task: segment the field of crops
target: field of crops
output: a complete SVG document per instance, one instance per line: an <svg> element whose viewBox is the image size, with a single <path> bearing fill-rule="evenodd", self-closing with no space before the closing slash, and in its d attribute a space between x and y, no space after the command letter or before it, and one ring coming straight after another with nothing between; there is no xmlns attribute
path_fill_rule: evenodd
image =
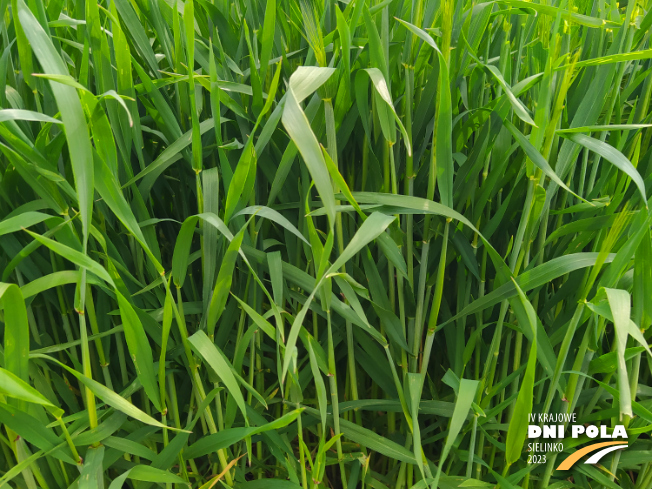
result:
<svg viewBox="0 0 652 489"><path fill-rule="evenodd" d="M652 327L652 223L647 192L652 188L652 96L651 1L455 0L0 0L0 425L0 487L33 488L451 489L455 488L546 489L650 489L652 485ZM576 449L605 438L528 439L529 413L574 416L574 424L627 429L627 444L598 461L556 470ZM531 442L563 442L561 449L529 453Z"/></svg>

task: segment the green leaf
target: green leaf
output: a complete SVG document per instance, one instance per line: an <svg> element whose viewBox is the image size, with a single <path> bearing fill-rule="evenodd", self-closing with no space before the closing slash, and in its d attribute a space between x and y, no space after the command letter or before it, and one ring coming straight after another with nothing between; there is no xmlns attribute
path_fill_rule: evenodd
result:
<svg viewBox="0 0 652 489"><path fill-rule="evenodd" d="M375 239L386 230L389 225L396 219L392 216L387 216L381 213L374 212L364 221L356 233L351 239L342 253L329 268L327 274L332 273L338 270L369 243Z"/></svg>
<svg viewBox="0 0 652 489"><path fill-rule="evenodd" d="M536 126L536 125L521 102L515 96L511 88L504 79L502 74L497 67L488 64L483 66L488 69L493 76L504 91L516 115L523 121L532 126Z"/></svg>
<svg viewBox="0 0 652 489"><path fill-rule="evenodd" d="M301 154L312 177L328 216L332 228L335 220L335 201L332 187L325 161L317 140L303 111L299 105L300 101L319 87L332 75L333 70L324 68L313 68L307 72L303 71L294 73L290 79L290 88L287 92L282 120L284 126Z"/></svg>
<svg viewBox="0 0 652 489"><path fill-rule="evenodd" d="M48 428L40 421L21 409L5 404L0 404L0 421L8 428L12 430L18 435L41 450L52 453L52 456L66 463L73 465L77 463L66 452L62 447L61 441L52 429Z"/></svg>
<svg viewBox="0 0 652 489"><path fill-rule="evenodd" d="M173 163L179 159L180 154L192 141L192 130L189 130L168 146L160 153L158 157L143 170L122 186L124 188L128 187L146 176L150 174L156 177ZM199 127L199 131L200 135L214 128L214 119L207 119L202 122ZM151 184L148 186L151 188Z"/></svg>
<svg viewBox="0 0 652 489"><path fill-rule="evenodd" d="M578 127L573 127L564 129L560 129L556 131L559 134L574 133L595 132L628 130L635 130L647 128L652 126L652 124L614 124L612 125L598 125Z"/></svg>
<svg viewBox="0 0 652 489"><path fill-rule="evenodd" d="M317 284L301 310L296 316L294 320L288 336L286 344L281 377L284 380L289 366L303 320L315 295L319 290L325 278L339 269L365 246L383 232L394 221L394 217L390 217L379 213L374 213L366 219L358 231L334 263L328 269Z"/></svg>
<svg viewBox="0 0 652 489"><path fill-rule="evenodd" d="M581 145L598 154L629 176L635 183L640 193L647 209L647 201L645 185L641 176L634 166L622 153L612 146L600 140L581 134L576 134L572 133L568 135L562 133L561 135L576 143Z"/></svg>
<svg viewBox="0 0 652 489"><path fill-rule="evenodd" d="M246 422L247 416L245 404L240 388L232 372L232 368L216 345L212 343L203 331L199 331L187 339L197 353L202 357L222 381L240 409Z"/></svg>
<svg viewBox="0 0 652 489"><path fill-rule="evenodd" d="M9 371L0 367L0 393L9 397L23 401L38 404L44 406L53 413L55 417L60 418L64 411L54 405L39 392L24 381Z"/></svg>
<svg viewBox="0 0 652 489"><path fill-rule="evenodd" d="M242 308L250 317L259 328L268 335L271 339L276 340L276 331L273 325L267 321L264 317L259 314L245 302L239 299L236 295L232 296L235 298Z"/></svg>
<svg viewBox="0 0 652 489"><path fill-rule="evenodd" d="M86 87L79 83L71 76L67 74L38 74L34 73L33 76L45 79L71 87L80 90L87 92L90 91Z"/></svg>
<svg viewBox="0 0 652 489"><path fill-rule="evenodd" d="M534 333L526 368L525 372L508 427L506 443L506 460L509 465L514 464L521 456L525 440L527 436L529 420L533 404L536 362L537 362L537 321L536 314L532 305L516 282L517 281L513 281L516 287L519 296L519 300L526 312L528 326Z"/></svg>
<svg viewBox="0 0 652 489"><path fill-rule="evenodd" d="M4 365L8 373L15 377L23 383L29 382L29 366L28 362L30 346L29 341L29 328L27 314L22 292L18 286L14 284L0 283L0 305L4 306Z"/></svg>
<svg viewBox="0 0 652 489"><path fill-rule="evenodd" d="M632 61L652 58L652 49L614 54L601 57L588 59L575 63L573 68L577 69L589 66L597 66L616 63ZM568 65L562 65L555 68L557 69L563 69L568 67Z"/></svg>
<svg viewBox="0 0 652 489"><path fill-rule="evenodd" d="M299 66L290 78L290 88L298 105L325 83L335 72L335 68L327 68L311 66ZM284 122L285 125L285 117Z"/></svg>
<svg viewBox="0 0 652 489"><path fill-rule="evenodd" d="M60 243L32 232L26 230L34 239L51 249L51 250L72 262L78 266L85 268L112 286L115 286L111 277L103 267L84 254Z"/></svg>
<svg viewBox="0 0 652 489"><path fill-rule="evenodd" d="M103 489L104 485L103 462L105 447L101 445L97 447L90 447L87 451L85 455L84 463L82 467L78 482L78 487L81 489Z"/></svg>
<svg viewBox="0 0 652 489"><path fill-rule="evenodd" d="M616 335L617 367L620 408L621 420L623 415L633 416L631 401L631 397L629 380L625 358L630 320L630 312L631 306L630 295L626 291L617 289L604 288L613 318Z"/></svg>
<svg viewBox="0 0 652 489"><path fill-rule="evenodd" d="M128 348L135 366L138 377L147 395L158 411L161 411L160 397L154 368L152 351L149 342L139 318L132 306L129 302L120 292L116 291L117 298L121 317L123 321L122 324Z"/></svg>
<svg viewBox="0 0 652 489"><path fill-rule="evenodd" d="M439 48L434 40L429 34L418 27L402 19L396 18L397 21L403 25L415 35L432 47L436 52L442 54Z"/></svg>
<svg viewBox="0 0 652 489"><path fill-rule="evenodd" d="M245 225L231 241L225 253L221 264L219 270L215 286L209 305L207 317L207 330L210 337L213 337L216 324L224 311L231 287L234 269L247 225Z"/></svg>
<svg viewBox="0 0 652 489"><path fill-rule="evenodd" d="M95 158L95 171L96 179L95 184L97 191L111 210L136 239L145 251L156 268L159 274L164 272L163 268L155 256L150 249L140 228L131 208L122 193L113 175L107 165L99 159Z"/></svg>
<svg viewBox="0 0 652 489"><path fill-rule="evenodd" d="M235 487L238 489L298 489L302 487L298 484L287 480L277 479L261 479L257 480L246 481L241 483L237 483Z"/></svg>
<svg viewBox="0 0 652 489"><path fill-rule="evenodd" d="M364 70L369 76L380 98L387 104L387 108L390 110L399 126L400 131L403 135L408 154L408 156L412 156L412 149L411 142L406 130L394 108L391 96L385 79L381 71L376 68L369 68ZM383 126L383 131L387 140L394 144L395 140L395 135L388 132L388 128L392 127L392 132L394 127L387 119ZM379 116L384 118L384 113L380 113Z"/></svg>
<svg viewBox="0 0 652 489"><path fill-rule="evenodd" d="M176 240L172 260L172 274L175 285L179 288L182 287L185 282L191 246L198 219L198 216L191 216L185 220L180 230Z"/></svg>
<svg viewBox="0 0 652 489"><path fill-rule="evenodd" d="M41 113L27 110L17 109L4 109L0 111L0 122L11 121L15 120L34 121L49 123L62 124L62 121L53 118Z"/></svg>
<svg viewBox="0 0 652 489"><path fill-rule="evenodd" d="M264 82L267 68L274 45L274 38L276 26L276 0L267 0L266 5L261 41L262 47L260 57L260 76L262 81Z"/></svg>
<svg viewBox="0 0 652 489"><path fill-rule="evenodd" d="M292 223L277 211L266 206L257 205L255 206L250 206L243 209L236 213L233 217L236 217L240 215L253 215L266 218L278 224L286 229L310 246L309 242Z"/></svg>
<svg viewBox="0 0 652 489"><path fill-rule="evenodd" d="M351 32L346 20L339 7L340 6L336 6L335 10L337 22L337 28L339 35L342 48L342 69L344 84L349 98L352 93L350 83L350 77L349 73L351 73L350 62L351 40Z"/></svg>
<svg viewBox="0 0 652 489"><path fill-rule="evenodd" d="M92 161L92 151L89 132L79 97L74 88L53 81L50 85L60 111L68 145L81 217L83 233L83 246L85 251L90 228L91 216L93 205L93 166L88 163ZM63 61L48 36L23 0L17 0L19 17L23 28L31 46L44 71L55 75L68 76L69 74Z"/></svg>
<svg viewBox="0 0 652 489"><path fill-rule="evenodd" d="M509 130L528 157L535 165L543 171L546 176L547 176L559 186L589 205L590 204L586 200L571 190L558 176L549 164L541 154L519 130L512 124L506 120L504 122L505 127Z"/></svg>
<svg viewBox="0 0 652 489"><path fill-rule="evenodd" d="M401 445L375 433L371 430L340 418L340 428L345 437L371 450L396 460L412 464L416 463L413 453ZM318 411L310 408L306 408L306 412L314 416L319 416ZM328 420L332 426L332 415L329 415Z"/></svg>
<svg viewBox="0 0 652 489"><path fill-rule="evenodd" d="M215 451L223 449L254 435L270 431L275 431L284 428L294 422L302 411L302 409L298 409L289 412L275 420L257 427L237 428L232 428L226 429L218 433L204 437L189 447L184 452L184 456L189 459L201 457Z"/></svg>
<svg viewBox="0 0 652 489"><path fill-rule="evenodd" d="M414 448L414 454L417 465L423 477L425 478L423 450L421 443L421 434L418 421L419 404L422 396L423 378L420 373L408 373L406 381L411 410L410 411L410 415L412 422L412 432Z"/></svg>
<svg viewBox="0 0 652 489"><path fill-rule="evenodd" d="M0 222L0 236L16 232L22 229L30 227L49 219L53 218L53 216L38 212L30 212L28 211L6 219Z"/></svg>
<svg viewBox="0 0 652 489"><path fill-rule="evenodd" d="M306 348L308 349L310 361L310 366L314 381L317 394L317 398L321 423L322 423L322 430L321 434L322 438L325 437L326 429L328 404L327 399L327 394L324 381L319 367L313 344L315 341L311 335L306 343Z"/></svg>
<svg viewBox="0 0 652 489"><path fill-rule="evenodd" d="M446 61L441 53L439 53L439 90L438 113L436 132L436 139L435 146L437 174L437 183L442 203L447 206L453 208L453 177L454 171L452 141L452 107L449 74Z"/></svg>
<svg viewBox="0 0 652 489"><path fill-rule="evenodd" d="M446 458L466 420L477 390L479 383L478 381L461 378L454 409L448 430L444 447L442 453L442 461ZM442 462L439 463L441 468Z"/></svg>
<svg viewBox="0 0 652 489"><path fill-rule="evenodd" d="M609 27L620 27L619 23L573 12L550 5L534 3L521 0L501 0L501 2L506 3L514 7L525 9L531 9L539 13L550 16L554 18L559 15L562 19L569 19L578 24L590 27L600 28Z"/></svg>
<svg viewBox="0 0 652 489"><path fill-rule="evenodd" d="M169 472L145 465L136 465L119 476L114 479L108 489L121 489L127 478L138 481L162 483L172 483L181 484L187 487L187 482L183 479Z"/></svg>
<svg viewBox="0 0 652 489"><path fill-rule="evenodd" d="M105 386L88 377L87 377L73 369L49 356L41 354L32 354L32 357L49 361L57 364L72 374L83 384L90 389L93 394L108 405L119 411L124 413L143 423L160 428L166 428L171 430L182 431L175 428L166 426L139 409L126 399Z"/></svg>
<svg viewBox="0 0 652 489"><path fill-rule="evenodd" d="M249 174L255 174L257 166L257 158L252 136L250 136L242 152L234 173L229 185L226 201L224 219L228 223L240 202L247 202L253 189L252 181Z"/></svg>

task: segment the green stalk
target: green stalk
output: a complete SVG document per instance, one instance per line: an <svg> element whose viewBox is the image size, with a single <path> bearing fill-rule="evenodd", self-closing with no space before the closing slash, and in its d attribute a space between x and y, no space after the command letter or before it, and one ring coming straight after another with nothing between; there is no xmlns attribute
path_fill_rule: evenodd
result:
<svg viewBox="0 0 652 489"><path fill-rule="evenodd" d="M64 421L60 417L56 419L64 434L64 436L73 456L74 460L78 461L78 465L82 463L82 459L79 455L73 441L67 428Z"/></svg>
<svg viewBox="0 0 652 489"><path fill-rule="evenodd" d="M354 348L352 325L347 319L346 325L347 361L348 378L351 400L358 400L359 396L358 391L358 386ZM336 132L336 127L333 107L331 99L325 99L324 102L328 152L335 165L338 166L338 156ZM339 255L343 253L345 247L341 212L337 212L336 216L335 227ZM346 273L346 267L344 264L341 269L341 273ZM356 412L359 421L360 415ZM339 201L336 201L336 205L339 205ZM338 191L338 187L333 190Z"/></svg>
<svg viewBox="0 0 652 489"><path fill-rule="evenodd" d="M77 309L79 320L81 346L82 350L82 369L83 375L89 378L93 378L90 360L90 352L87 333L85 313L83 309ZM88 413L90 430L98 427L98 421L94 395L87 386L84 390L85 394L86 408ZM85 281L86 270L82 270L81 283L82 292L81 293L80 303L83 307L85 296ZM92 447L98 447L100 442L95 442Z"/></svg>
<svg viewBox="0 0 652 489"><path fill-rule="evenodd" d="M412 139L412 98L414 82L414 67L405 65L405 103L404 101L406 123L405 124L407 133L410 140ZM413 243L413 216L410 214L405 217L406 245L406 262L408 273L408 281L411 288L414 289ZM406 166L404 184L404 194L412 196L414 192L414 180L415 176L414 165L414 159L412 154L406 154Z"/></svg>
<svg viewBox="0 0 652 489"><path fill-rule="evenodd" d="M172 305L186 355L190 372L192 376L193 386L193 390L202 402L206 397L202 381L198 371L198 366L194 361L188 340L188 335L183 312L183 304L181 296L181 289L177 286L177 303L172 302ZM216 434L218 431L210 407L203 412L203 417L206 422L210 434ZM217 454L223 470L228 467L227 456L225 449L218 449ZM226 471L224 477L227 485L232 486L234 482L229 471Z"/></svg>
<svg viewBox="0 0 652 489"><path fill-rule="evenodd" d="M103 373L106 386L112 389L112 385L111 374L109 369L109 365L106 359L103 346L101 339L96 339L94 342L98 355L99 362ZM86 304L86 311L87 309L90 324L93 335L97 335L100 333L96 316L94 303L90 286L87 287Z"/></svg>
<svg viewBox="0 0 652 489"><path fill-rule="evenodd" d="M452 27L452 15L453 9L451 0L444 0L441 6L443 23L442 34L441 50L444 61L447 65L449 64ZM435 130L433 134L430 163L427 196L427 200L433 200L435 192L437 170L436 153L436 148L437 140ZM421 256L422 272L425 272L425 268L427 264L428 253L431 236L430 231L431 221L431 217L428 213L425 218L423 235L424 243ZM415 356L421 346L423 327L422 319L419 316L419 320L415 322L415 327L413 353ZM420 285L419 289L417 303L417 311L423 313L425 306L425 298L423 289ZM440 90L448 89L448 87L443 87L438 81L436 99L437 101ZM437 122L440 108L439 104L436 105L434 120ZM420 275L420 280L425 280L425 276Z"/></svg>
<svg viewBox="0 0 652 489"><path fill-rule="evenodd" d="M434 296L432 302L431 311L428 323L428 327L423 356L420 369L421 376L424 382L429 363L439 314L443 292L446 259L450 221L447 220L444 229L442 247L436 281Z"/></svg>
<svg viewBox="0 0 652 489"><path fill-rule="evenodd" d="M334 434L338 437L336 441L336 447L341 479L344 488L347 483L343 459L339 412L339 402L334 350L331 320L331 311L327 309L328 347L328 351L329 385L331 393L331 402L333 421Z"/></svg>

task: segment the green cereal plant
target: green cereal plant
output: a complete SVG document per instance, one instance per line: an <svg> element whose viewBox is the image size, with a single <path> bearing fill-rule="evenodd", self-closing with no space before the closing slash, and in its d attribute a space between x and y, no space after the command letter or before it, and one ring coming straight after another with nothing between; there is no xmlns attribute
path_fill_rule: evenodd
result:
<svg viewBox="0 0 652 489"><path fill-rule="evenodd" d="M210 488L275 489L599 488L648 489L652 486L652 328L652 221L647 190L652 184L652 1L491 0L0 0L0 487L28 489ZM527 428L536 413L571 415L582 425L625 426L629 444L594 465L579 463L566 472L556 467L590 438L566 439L562 449L532 460Z"/></svg>

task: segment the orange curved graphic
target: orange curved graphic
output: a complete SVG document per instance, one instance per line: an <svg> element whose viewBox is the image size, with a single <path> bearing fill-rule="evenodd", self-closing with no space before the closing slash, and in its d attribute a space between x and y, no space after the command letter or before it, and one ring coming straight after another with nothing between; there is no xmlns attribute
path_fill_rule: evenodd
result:
<svg viewBox="0 0 652 489"><path fill-rule="evenodd" d="M589 453L604 447L615 445L627 445L627 442L617 441L612 442L604 442L591 445L585 447L575 452L565 459L555 470L569 470L580 458Z"/></svg>

